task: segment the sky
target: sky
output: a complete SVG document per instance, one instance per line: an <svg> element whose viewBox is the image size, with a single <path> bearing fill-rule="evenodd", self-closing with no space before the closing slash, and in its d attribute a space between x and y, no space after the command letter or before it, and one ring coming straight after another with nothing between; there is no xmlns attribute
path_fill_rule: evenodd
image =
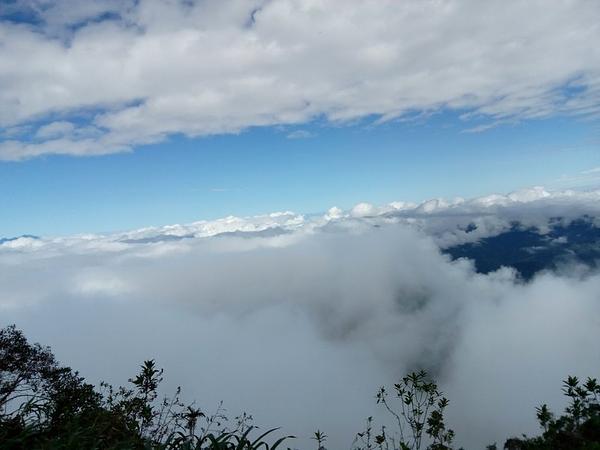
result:
<svg viewBox="0 0 600 450"><path fill-rule="evenodd" d="M597 2L481 2L463 1L354 2L341 8L336 2L304 1L88 1L10 0L0 6L0 236L49 235L114 231L229 216L246 216L286 210L316 214L335 206L346 209L359 202L422 201L431 198L473 197L539 185L552 189L597 187L600 133L597 119L600 101L599 8Z"/></svg>

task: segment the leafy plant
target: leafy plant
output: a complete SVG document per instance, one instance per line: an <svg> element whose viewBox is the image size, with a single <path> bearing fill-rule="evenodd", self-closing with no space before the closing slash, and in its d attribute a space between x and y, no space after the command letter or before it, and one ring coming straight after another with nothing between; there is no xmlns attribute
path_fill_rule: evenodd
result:
<svg viewBox="0 0 600 450"><path fill-rule="evenodd" d="M327 435L319 430L317 430L314 434L312 438L314 440L317 442L317 450L324 450L324 446L322 445L326 442L327 438Z"/></svg>
<svg viewBox="0 0 600 450"><path fill-rule="evenodd" d="M388 391L385 387L381 387L376 395L377 403L383 405L394 419L397 426L396 437L387 433L385 427L381 427L381 433L375 436L374 443L378 448L387 449L418 450L422 448L424 435L430 443L427 448L434 450L449 449L454 437L454 430L447 429L444 419L444 412L449 403L439 390L437 384L428 378L427 373L422 370L407 375L394 385L392 397L396 400L394 405ZM373 448L370 437L372 419L369 417L367 431L361 437L366 439L364 448L368 449Z"/></svg>
<svg viewBox="0 0 600 450"><path fill-rule="evenodd" d="M536 414L540 427L544 430L542 436L531 438L511 438L506 441L504 448L510 450L533 450L550 449L565 450L569 449L576 450L600 450L600 386L595 378L588 378L585 382L581 382L576 376L569 376L563 383L563 393L568 397L569 401L563 415L557 419L545 403L536 409Z"/></svg>
<svg viewBox="0 0 600 450"><path fill-rule="evenodd" d="M276 427L251 438L257 428L250 425L252 417L244 413L236 418L236 427L228 429L223 407L220 403L215 412L208 414L191 404L187 405L180 400L181 389L177 388L173 396L160 399L159 388L163 378L163 370L158 368L154 360L146 360L135 377L129 380L131 386L114 388L106 383L101 383L99 392L69 368L60 367L49 349L36 344L29 344L22 332L12 326L0 330L0 449L40 449L73 450L77 449L102 450L109 449L172 450L274 450L292 436L281 437L270 445L264 440L278 429Z"/></svg>
<svg viewBox="0 0 600 450"><path fill-rule="evenodd" d="M0 449L87 450L278 450L291 436L283 436L270 443L266 441L279 429L273 428L261 433L253 423L252 415L244 413L235 418L232 427L221 402L212 413L181 401L181 389L177 388L174 395L161 397L160 386L163 380L163 372L153 360L145 360L136 376L128 380L128 386L115 388L105 382L97 389L69 368L60 366L49 348L29 343L21 331L11 326L0 330ZM389 391L382 386L376 394L377 403L390 414L395 426L388 428L384 425L376 426L372 417L367 418L364 431L357 434L352 445L353 450L450 450L455 433L445 425L444 413L449 403L424 370L407 374ZM544 404L536 408L536 416L543 431L541 436L530 438L526 436L509 438L504 445L504 450L600 450L600 385L594 377L583 381L571 375L563 383L563 391L569 401L562 416L558 417ZM328 436L318 429L312 437L319 450L324 450ZM497 449L496 444L487 446L488 450Z"/></svg>

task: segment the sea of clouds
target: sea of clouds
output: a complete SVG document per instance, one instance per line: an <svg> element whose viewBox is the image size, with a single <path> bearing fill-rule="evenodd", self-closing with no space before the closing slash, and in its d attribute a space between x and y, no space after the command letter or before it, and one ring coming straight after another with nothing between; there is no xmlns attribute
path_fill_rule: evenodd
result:
<svg viewBox="0 0 600 450"><path fill-rule="evenodd" d="M325 214L305 216L287 212L248 218L231 218L111 234L62 237L28 237L6 240L0 245L0 325L15 323L33 340L51 345L61 361L78 369L91 381L126 382L143 359L154 358L166 369L167 390L183 385L185 396L210 411L221 399L232 415L247 410L261 426L284 426L284 432L299 435L298 447L310 447L306 438L319 427L330 436L330 448L348 448L368 415L379 417L374 395L379 385L389 384L409 370L424 368L434 375L452 402L447 417L461 444L475 449L520 433L537 433L534 407L543 402L561 408L560 384L565 375L599 375L600 367L600 274L574 266L560 273L543 272L526 284L508 267L486 275L476 273L471 260L452 260L440 250L448 246L498 234L516 221L543 229L551 218L567 222L585 215L599 217L600 192L551 192L536 188L515 193L454 201L433 200L417 205L398 202L380 207L361 203L348 212L333 208ZM467 232L469 223L478 227Z"/></svg>

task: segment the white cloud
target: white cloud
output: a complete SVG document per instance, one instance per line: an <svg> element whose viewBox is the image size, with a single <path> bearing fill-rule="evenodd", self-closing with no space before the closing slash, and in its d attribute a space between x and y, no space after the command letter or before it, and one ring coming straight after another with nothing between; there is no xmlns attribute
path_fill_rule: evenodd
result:
<svg viewBox="0 0 600 450"><path fill-rule="evenodd" d="M56 121L43 126L39 127L36 133L35 138L45 140L49 139L66 136L70 135L73 131L75 127L72 123L65 121Z"/></svg>
<svg viewBox="0 0 600 450"><path fill-rule="evenodd" d="M296 130L285 136L289 139L305 139L310 138L315 136L313 133L306 130Z"/></svg>
<svg viewBox="0 0 600 450"><path fill-rule="evenodd" d="M427 0L362 2L305 0L195 2L147 0L136 2L80 2L72 0L19 2L12 9L31 7L43 21L41 26L0 22L0 103L0 126L7 128L33 124L46 117L75 115L93 133L31 142L17 138L0 143L0 159L21 159L48 153L83 155L124 151L141 144L158 141L175 132L193 136L235 132L254 126L303 123L320 116L336 123L377 114L385 121L411 111L427 111L443 107L467 109L494 122L500 120L542 117L558 113L597 114L600 96L599 4L593 1L549 2Z"/></svg>
<svg viewBox="0 0 600 450"><path fill-rule="evenodd" d="M324 218L328 221L340 219L344 216L344 214L343 210L339 208L334 206L329 209L325 215Z"/></svg>
<svg viewBox="0 0 600 450"><path fill-rule="evenodd" d="M0 248L0 325L15 321L31 338L53 346L60 360L81 370L88 379L124 383L144 358L156 358L165 368L170 389L183 384L185 394L200 400L200 407L209 408L222 399L232 415L244 409L254 414L261 426L284 426L284 431L306 438L317 428L327 431L332 448L347 448L366 416L375 415L374 393L379 385L392 382L407 370L423 367L433 371L450 398L449 419L460 444L474 449L521 432L536 433L534 407L543 401L560 407L560 379L568 374L595 375L600 370L597 355L600 276L596 273L569 276L546 273L525 284L516 280L514 272L506 269L487 275L476 274L471 263L461 260L450 263L430 237L410 226L387 224L381 215L378 228L329 228L269 237L245 239L236 234L129 245L100 236L83 236L50 240L33 251ZM221 221L143 230L128 236L152 236L169 231L178 236L196 227L204 233L215 233L218 228L260 230L269 221L285 226L309 226L297 216L286 212L250 219L227 218ZM548 208L548 197L534 200L525 194L525 202L503 198L520 211ZM373 220L340 217L342 211L332 210L333 225ZM453 229L452 207L445 206L437 218L449 221L445 229ZM568 194L554 195L553 202L560 204ZM437 211L428 209L426 216L435 221ZM467 212L472 202L466 201L461 206ZM297 447L308 448L308 442L301 440Z"/></svg>
<svg viewBox="0 0 600 450"><path fill-rule="evenodd" d="M582 175L591 175L600 174L600 167L597 167L587 170L581 172Z"/></svg>
<svg viewBox="0 0 600 450"><path fill-rule="evenodd" d="M575 174L564 174L554 182L554 185L563 189L567 188L583 190L584 189L597 189L600 184L600 167L593 168L581 171Z"/></svg>
<svg viewBox="0 0 600 450"><path fill-rule="evenodd" d="M369 203L363 202L354 206L350 212L351 216L358 218L362 217L375 216L379 214L379 209L375 206Z"/></svg>
<svg viewBox="0 0 600 450"><path fill-rule="evenodd" d="M166 367L170 388L180 384L206 408L223 399L233 414L244 409L254 413L261 425L285 426L285 431L307 437L316 427L326 430L333 448L347 447L366 416L377 414L372 395L380 384L389 383L409 369L424 367L434 372L452 401L448 416L461 444L474 449L522 432L536 433L534 407L544 401L560 407L560 379L569 374L596 375L600 369L597 357L600 274L573 270L540 274L527 284L518 280L510 268L486 275L476 274L470 261L451 261L440 252L440 247L499 233L515 220L542 227L552 216L570 220L585 214L600 217L600 192L549 192L538 188L468 200L435 200L416 205L398 202L378 207L361 203L349 212L333 207L325 215L305 216L286 211L248 218L228 217L219 220L148 228L111 235L87 235L37 239L24 237L0 244L0 325L15 321L33 339L53 345L60 360L79 369L93 381L125 382L143 359L153 357ZM475 223L478 229L465 232L465 224Z"/></svg>
<svg viewBox="0 0 600 450"><path fill-rule="evenodd" d="M44 242L34 238L28 237L21 237L9 240L0 244L2 246L6 248L22 250L23 249L33 249L41 247L45 244L42 243Z"/></svg>
<svg viewBox="0 0 600 450"><path fill-rule="evenodd" d="M93 296L122 297L132 293L126 282L113 274L108 275L91 270L87 272L83 272L79 278L73 282L73 295L82 297Z"/></svg>
<svg viewBox="0 0 600 450"><path fill-rule="evenodd" d="M467 200L460 198L450 200L433 199L417 204L399 201L379 206L363 202L346 211L336 207L330 208L325 214L307 215L286 211L248 217L230 216L210 221L202 220L187 224L177 224L144 228L106 235L78 235L62 237L34 239L25 237L0 243L0 251L32 251L51 248L61 252L86 252L90 251L117 252L134 246L181 241L185 243L194 240L223 235L253 238L271 238L282 235L288 240L296 235L300 236L326 230L365 230L371 227L395 223L403 224L424 232L433 238L443 248L495 235L510 228L515 221L545 231L551 218L560 218L566 223L585 215L600 217L600 191L550 191L538 186L503 195L494 194ZM476 225L476 230L466 231L468 225Z"/></svg>

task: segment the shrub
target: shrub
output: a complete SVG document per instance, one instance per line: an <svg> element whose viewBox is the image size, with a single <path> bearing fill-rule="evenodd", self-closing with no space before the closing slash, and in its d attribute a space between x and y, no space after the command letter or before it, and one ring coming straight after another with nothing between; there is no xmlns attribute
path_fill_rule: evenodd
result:
<svg viewBox="0 0 600 450"><path fill-rule="evenodd" d="M106 383L101 383L99 392L70 369L59 365L49 348L29 343L22 332L11 326L0 330L0 447L4 449L37 449L68 450L73 449L108 450L112 449L173 450L276 450L289 436L279 438L270 446L264 439L277 429L272 429L252 438L256 427L250 426L251 417L245 414L239 417L233 430L229 430L222 405L212 414L205 413L191 405L185 405L180 399L180 389L171 397L159 398L159 387L162 381L163 370L158 368L153 360L145 361L136 377L129 380L131 386L115 388Z"/></svg>

